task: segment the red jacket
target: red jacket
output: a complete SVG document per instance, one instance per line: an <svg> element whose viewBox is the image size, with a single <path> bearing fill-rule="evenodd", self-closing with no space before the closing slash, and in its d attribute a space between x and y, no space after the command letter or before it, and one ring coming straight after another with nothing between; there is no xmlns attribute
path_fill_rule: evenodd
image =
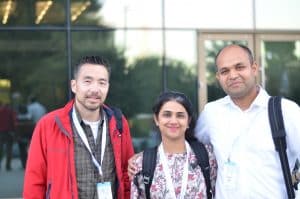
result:
<svg viewBox="0 0 300 199"><path fill-rule="evenodd" d="M44 198L59 199L78 199L78 194L75 170L73 133L71 125L71 118L70 116L74 101L72 100L63 108L53 111L42 118L38 123L34 131L30 146L24 181L24 190L23 195L24 199L40 199ZM118 181L118 191L117 189L118 199L126 199L130 197L130 185L129 178L127 174L128 159L134 154L130 133L127 121L123 116L122 120L123 126L123 131L121 134L116 127L116 120L112 113L111 109L105 106L104 109L108 115L109 121L109 127L110 137L114 153L116 168L116 173Z"/></svg>

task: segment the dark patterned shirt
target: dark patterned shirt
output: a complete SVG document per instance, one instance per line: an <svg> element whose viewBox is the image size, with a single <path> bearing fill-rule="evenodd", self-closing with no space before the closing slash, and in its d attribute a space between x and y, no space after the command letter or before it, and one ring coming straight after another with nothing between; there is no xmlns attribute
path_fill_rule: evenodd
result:
<svg viewBox="0 0 300 199"><path fill-rule="evenodd" d="M116 172L115 168L114 155L109 133L108 123L107 119L100 121L96 143L93 136L92 130L90 126L85 124L82 119L78 112L76 111L77 116L80 123L85 133L90 146L92 152L95 157L100 164L101 162L101 146L103 127L103 123L106 122L107 130L107 136L104 156L101 167L102 167L103 176L100 176L97 168L94 164L91 156L87 148L84 144L77 131L73 122L72 123L72 127L74 134L74 145L76 174L78 190L78 195L80 199L97 199L97 193L96 184L99 182L111 182L113 198L116 198ZM106 114L102 109L101 114L102 115Z"/></svg>

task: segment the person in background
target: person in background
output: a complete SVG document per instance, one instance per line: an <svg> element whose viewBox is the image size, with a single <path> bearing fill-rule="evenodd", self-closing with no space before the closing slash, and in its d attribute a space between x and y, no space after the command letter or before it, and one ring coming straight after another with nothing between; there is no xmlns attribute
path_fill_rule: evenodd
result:
<svg viewBox="0 0 300 199"><path fill-rule="evenodd" d="M108 198L116 198L120 199L129 198L130 194L130 184L127 172L127 164L128 160L134 153L129 127L126 119L122 114L121 118L123 126L121 133L117 127L117 119L112 109L104 103L109 90L110 68L107 62L102 58L98 56L86 56L79 60L78 64L74 67L73 79L71 81L71 89L74 94L74 98L62 108L52 111L40 119L35 128L30 145L24 181L23 197L27 199L36 198L45 198L60 199L64 198L83 199L95 199L103 197Z"/></svg>
<svg viewBox="0 0 300 199"><path fill-rule="evenodd" d="M44 115L47 113L45 112L47 112L45 107L39 102L38 102L36 97L35 96L31 96L30 99L30 103L29 103L27 108L32 120L34 123L35 125L39 119Z"/></svg>
<svg viewBox="0 0 300 199"><path fill-rule="evenodd" d="M182 93L171 91L161 93L153 107L154 119L156 125L159 129L162 141L157 150L157 159L152 183L150 189L150 198L189 198L202 199L207 198L205 180L200 167L197 162L196 156L189 144L188 141L196 140L194 136L195 119L194 117L192 105L189 99ZM143 152L136 155L132 163L136 166L134 179L131 184L131 198L146 198L145 191L144 180L142 172ZM216 179L217 167L215 158L212 152L212 147L209 145L205 145L209 155L211 185L213 190Z"/></svg>
<svg viewBox="0 0 300 199"><path fill-rule="evenodd" d="M268 93L260 86L255 82L258 74L258 66L255 62L251 50L245 46L232 44L227 46L220 50L215 59L217 68L216 77L227 96L218 100L206 104L197 122L196 133L198 140L204 143L212 143L218 164L218 172L215 199L283 199L287 198L286 188L279 157L274 145L268 115L268 101L270 97ZM284 123L286 131L287 149L289 164L291 170L298 156L300 158L300 109L297 104L287 99L282 99L282 108Z"/></svg>
<svg viewBox="0 0 300 199"><path fill-rule="evenodd" d="M34 129L35 123L32 122L31 116L28 111L27 106L22 104L19 104L18 106L17 117L16 127L15 134L16 134L15 139L17 140L19 148L20 154L20 158L22 165L23 169L25 169L26 165L27 158L27 154L28 146L30 142L32 135Z"/></svg>
<svg viewBox="0 0 300 199"><path fill-rule="evenodd" d="M4 155L3 149L5 144L6 148L5 154L6 156L6 170L9 171L11 170L12 147L13 145L14 136L13 134L15 129L16 121L16 114L13 109L9 107L9 105L4 104L1 100L0 103L0 169L1 167L2 156Z"/></svg>

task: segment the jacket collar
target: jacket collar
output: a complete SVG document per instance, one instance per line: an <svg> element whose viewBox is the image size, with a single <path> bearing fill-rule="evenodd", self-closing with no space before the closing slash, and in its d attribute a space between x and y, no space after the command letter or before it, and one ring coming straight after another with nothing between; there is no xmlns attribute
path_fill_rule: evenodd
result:
<svg viewBox="0 0 300 199"><path fill-rule="evenodd" d="M55 117L55 120L61 130L66 136L70 138L73 136L72 127L72 109L74 105L74 99L73 99L69 101ZM104 104L103 107L104 112L106 113L108 117L108 121L110 121L110 120L113 115L113 111L108 106Z"/></svg>

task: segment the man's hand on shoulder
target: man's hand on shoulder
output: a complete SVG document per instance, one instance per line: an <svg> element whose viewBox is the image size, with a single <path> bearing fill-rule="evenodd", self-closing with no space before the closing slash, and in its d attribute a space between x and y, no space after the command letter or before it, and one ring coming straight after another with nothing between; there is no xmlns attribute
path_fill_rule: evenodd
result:
<svg viewBox="0 0 300 199"><path fill-rule="evenodd" d="M137 157L138 154L136 154L132 156L128 161L128 170L127 170L130 181L132 181L134 177L137 172L137 167L135 163L135 161Z"/></svg>

